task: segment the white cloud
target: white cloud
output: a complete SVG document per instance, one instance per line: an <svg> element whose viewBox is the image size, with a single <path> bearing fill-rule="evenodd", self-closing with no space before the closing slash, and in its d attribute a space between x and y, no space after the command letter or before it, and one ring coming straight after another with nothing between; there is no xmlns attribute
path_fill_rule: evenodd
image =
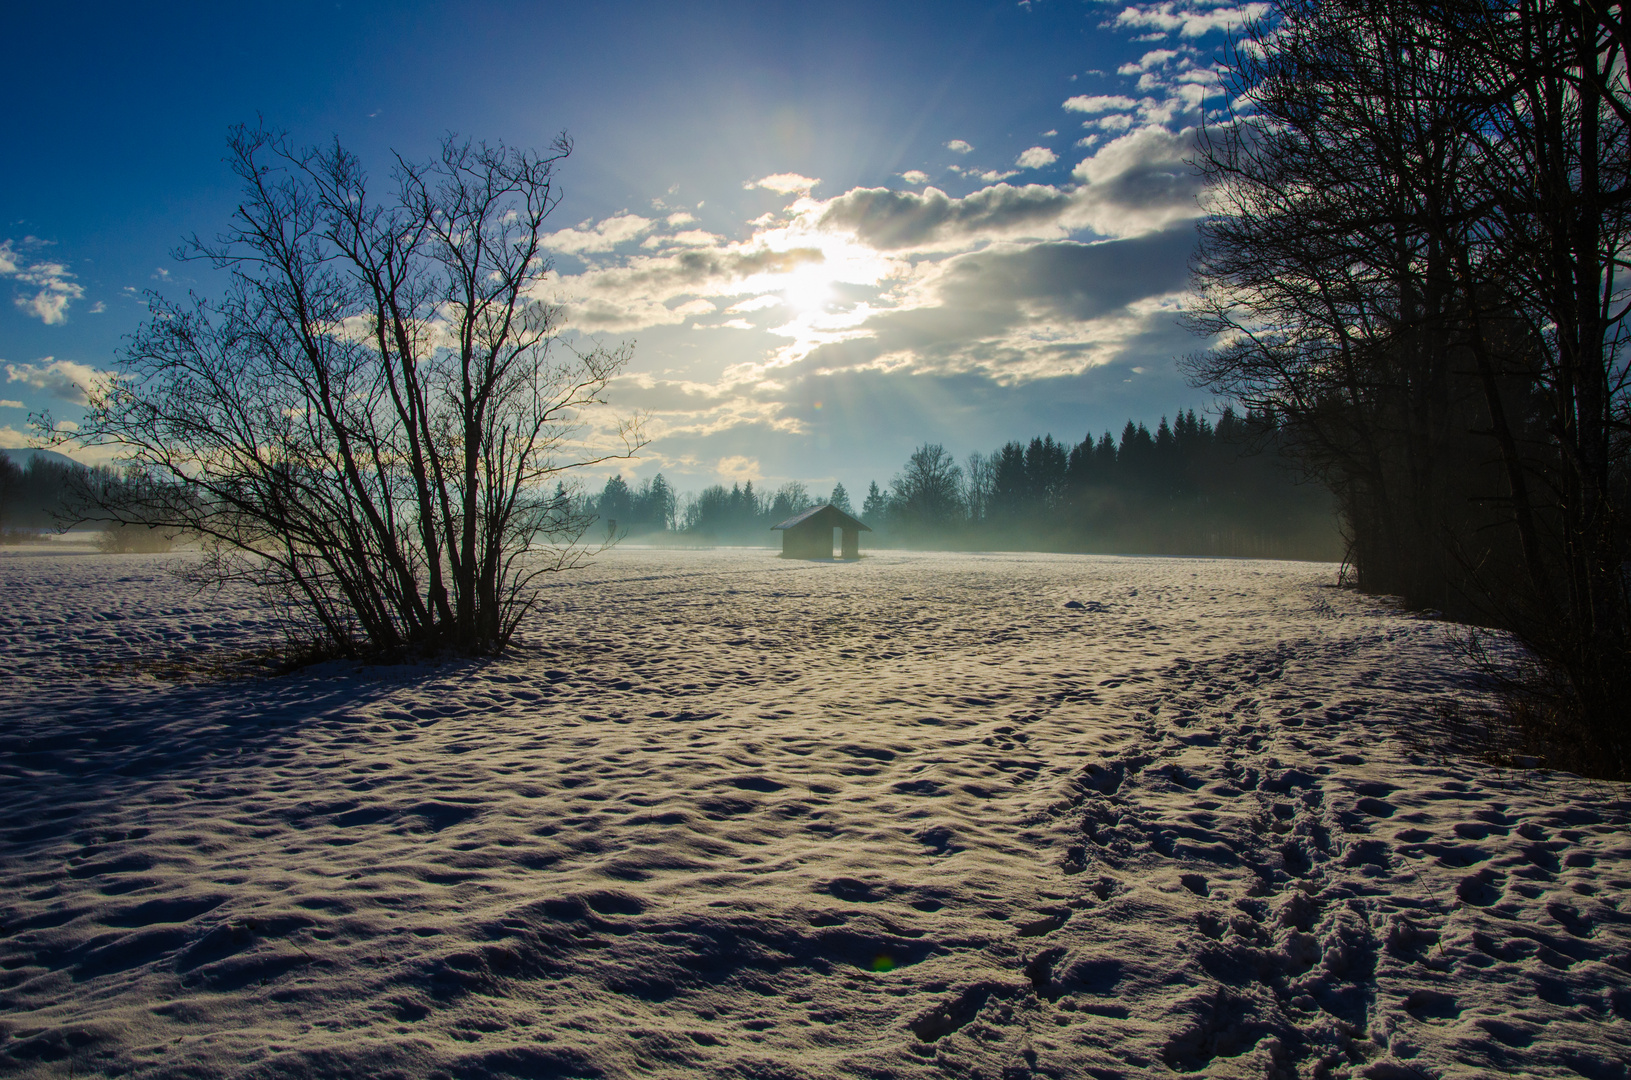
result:
<svg viewBox="0 0 1631 1080"><path fill-rule="evenodd" d="M974 147L969 143L962 139L953 139L945 144L946 148L958 154L967 154L973 151Z"/></svg>
<svg viewBox="0 0 1631 1080"><path fill-rule="evenodd" d="M1136 62L1131 62L1120 66L1117 71L1119 75L1130 76L1149 71L1157 67L1166 66L1181 56L1180 51L1169 49L1159 49L1147 52Z"/></svg>
<svg viewBox="0 0 1631 1080"><path fill-rule="evenodd" d="M113 377L111 372L100 371L87 365L71 361L59 361L47 356L38 364L6 364L7 382L21 383L72 404L83 405L87 403L88 393L103 386Z"/></svg>
<svg viewBox="0 0 1631 1080"><path fill-rule="evenodd" d="M1143 126L1166 126L1171 124L1179 112L1186 111L1188 107L1183 96L1171 96L1159 101L1152 99L1145 102L1139 110L1139 116Z"/></svg>
<svg viewBox="0 0 1631 1080"><path fill-rule="evenodd" d="M778 173L744 184L744 189L760 188L785 195L797 193L808 194L811 189L820 183L820 179L810 178L794 173Z"/></svg>
<svg viewBox="0 0 1631 1080"><path fill-rule="evenodd" d="M545 237L545 245L552 250L575 254L606 252L621 244L634 239L649 230L653 224L651 220L635 214L623 213L606 219L590 228L587 221L574 228L565 229Z"/></svg>
<svg viewBox="0 0 1631 1080"><path fill-rule="evenodd" d="M1181 102L1184 107L1193 110L1198 110L1204 102L1209 89L1206 85L1198 83L1185 83L1175 88L1174 97L1177 102Z"/></svg>
<svg viewBox="0 0 1631 1080"><path fill-rule="evenodd" d="M1177 32L1183 37L1196 38L1215 32L1232 31L1248 21L1262 18L1269 10L1268 3L1250 3L1234 7L1226 6L1208 7L1169 1L1159 3L1127 6L1112 22L1119 27L1138 29L1147 28L1163 34Z"/></svg>
<svg viewBox="0 0 1631 1080"><path fill-rule="evenodd" d="M1131 236L1162 229L1176 222L1199 216L1200 177L1186 161L1194 154L1194 128L1176 132L1151 125L1114 139L1077 165L1071 174L1085 185L1076 193L1083 219L1099 232L1109 235Z"/></svg>
<svg viewBox="0 0 1631 1080"><path fill-rule="evenodd" d="M1015 187L1001 182L957 199L932 186L919 193L881 188L856 188L826 203L817 222L822 228L850 232L860 242L879 250L956 251L1000 240L1059 240L1085 228L1106 236L1128 237L1156 231L1199 214L1200 178L1185 162L1193 154L1193 130L1174 133L1160 127L1145 127L1110 141L1076 166L1072 175L1082 186L1073 191L1036 183ZM1132 121L1120 114L1100 119L1127 127Z"/></svg>
<svg viewBox="0 0 1631 1080"><path fill-rule="evenodd" d="M644 328L678 324L687 319L668 305L687 297L756 295L775 287L766 280L793 272L810 263L824 260L819 248L795 246L780 250L753 243L680 249L659 255L629 256L616 266L594 268L577 275L566 275L540 285L538 298L565 305L569 328L587 332L621 333Z"/></svg>
<svg viewBox="0 0 1631 1080"><path fill-rule="evenodd" d="M1054 163L1058 160L1058 155L1048 148L1040 146L1034 146L1022 152L1016 160L1015 164L1022 169L1034 169L1043 168Z"/></svg>
<svg viewBox="0 0 1631 1080"><path fill-rule="evenodd" d="M727 479L736 482L743 482L762 479L760 459L739 455L732 455L720 459L716 470Z"/></svg>
<svg viewBox="0 0 1631 1080"><path fill-rule="evenodd" d="M693 222L696 220L695 216L688 212L684 211L677 211L668 215L665 222L671 227L675 227Z"/></svg>
<svg viewBox="0 0 1631 1080"><path fill-rule="evenodd" d="M726 309L727 314L746 313L782 305L783 300L779 295L767 294L739 302Z"/></svg>
<svg viewBox="0 0 1631 1080"><path fill-rule="evenodd" d="M662 379L647 373L626 373L617 377L611 385L617 401L627 401L633 408L670 410L677 409L695 410L716 405L725 400L725 395L711 385L688 380Z"/></svg>
<svg viewBox="0 0 1631 1080"><path fill-rule="evenodd" d="M9 277L34 289L33 295L19 295L13 299L19 309L49 325L64 324L69 304L84 297L84 290L64 263L52 261L27 262L9 239L0 244L0 277ZM44 246L44 242L28 236L24 241L24 246Z"/></svg>
<svg viewBox="0 0 1631 1080"><path fill-rule="evenodd" d="M1135 99L1120 95L1079 95L1066 100L1062 105L1066 110L1090 114L1128 110L1134 109L1138 103Z"/></svg>
<svg viewBox="0 0 1631 1080"><path fill-rule="evenodd" d="M676 438L718 435L731 429L791 432L801 429L797 420L784 415L780 397L757 386L721 386L688 380L662 379L643 374L618 377L611 388L613 399L622 406L643 411L649 415L648 432L670 442ZM758 458L744 455L726 455L737 458L736 478L757 479ZM676 460L649 448L644 456ZM692 468L702 463L693 457L688 463ZM715 459L710 455L708 469Z"/></svg>
<svg viewBox="0 0 1631 1080"><path fill-rule="evenodd" d="M852 370L937 375L978 373L1005 386L1076 373L1134 355L1133 342L1172 322L1170 299L1187 281L1186 259L1194 240L1184 229L1147 236L1088 244L1066 241L1023 244L1005 243L944 259L909 284L895 309L878 313L870 322L868 334L821 345L775 374L784 381Z"/></svg>
<svg viewBox="0 0 1631 1080"><path fill-rule="evenodd" d="M1054 237L1061 235L1059 220L1069 204L1069 196L1053 187L1042 185L1011 186L1003 182L957 199L932 186L921 193L901 192L883 188L857 188L829 202L818 222L825 228L852 231L861 242L883 250L910 248L956 249L996 238L1017 236Z"/></svg>
<svg viewBox="0 0 1631 1080"><path fill-rule="evenodd" d="M23 402L9 399L0 399L0 408L12 408L21 409L26 407Z"/></svg>
<svg viewBox="0 0 1631 1080"><path fill-rule="evenodd" d="M30 447L38 446L41 440L35 435L8 425L0 427L0 444L9 448Z"/></svg>
<svg viewBox="0 0 1631 1080"><path fill-rule="evenodd" d="M689 317L693 316L711 314L717 310L717 306L708 300L697 298L681 304L672 309L676 314Z"/></svg>
<svg viewBox="0 0 1631 1080"><path fill-rule="evenodd" d="M651 249L681 247L711 247L724 242L722 237L704 230L686 230L670 236L652 235L642 242L642 248Z"/></svg>
<svg viewBox="0 0 1631 1080"><path fill-rule="evenodd" d="M805 393L811 379L836 377L965 379L1012 387L1115 363L1118 380L1126 367L1185 347L1172 316L1186 282L1193 232L1180 226L1198 214L1199 180L1183 161L1193 154L1193 131L1175 132L1139 118L1175 114L1188 100L1167 88L1155 96L1083 95L1066 106L1112 134L1085 134L1070 185L1003 183L1010 172L948 166L960 177L987 185L959 198L933 187L925 170L906 170L892 187L858 188L818 201L809 178L780 173L749 185L789 196L783 206L746 225L740 240L707 232L675 219L643 236L645 251L624 249L579 273L550 279L538 294L567 306L569 329L593 334L643 330L642 347L682 349L658 379L643 374L615 387L619 404L651 411L651 430L670 460L687 460L685 471L741 480L779 469L770 435L813 431ZM1040 145L1020 154L1019 167L1038 168L1058 162L1056 151ZM1182 56L1159 70L1184 72Z"/></svg>

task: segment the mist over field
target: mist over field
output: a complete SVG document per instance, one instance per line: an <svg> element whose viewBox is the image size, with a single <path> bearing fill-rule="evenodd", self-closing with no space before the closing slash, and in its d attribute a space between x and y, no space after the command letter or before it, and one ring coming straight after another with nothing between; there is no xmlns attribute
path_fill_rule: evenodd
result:
<svg viewBox="0 0 1631 1080"><path fill-rule="evenodd" d="M1128 420L1118 442L1108 431L1071 446L1048 435L1009 442L987 455L976 451L961 465L938 442L917 447L887 483L852 493L839 482L828 493L794 480L768 492L747 484L714 485L699 493L676 491L661 473L632 487L619 473L580 499L581 510L606 526L607 535L663 545L762 544L776 525L813 506L830 505L867 524L871 546L967 550L1012 550L1265 557L1341 561L1346 548L1332 496L1302 469L1272 425L1224 409L1216 425L1190 411L1154 427Z"/></svg>

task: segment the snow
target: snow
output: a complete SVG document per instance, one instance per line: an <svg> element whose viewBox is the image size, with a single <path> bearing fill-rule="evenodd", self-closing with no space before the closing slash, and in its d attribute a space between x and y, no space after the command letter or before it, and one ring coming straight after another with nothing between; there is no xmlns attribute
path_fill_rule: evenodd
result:
<svg viewBox="0 0 1631 1080"><path fill-rule="evenodd" d="M496 661L374 668L332 663L280 678L226 677L154 659L246 653L276 642L273 626L241 593L195 593L166 572L187 557L0 552L0 1075L172 1077L1028 1077L1255 1076L1624 1076L1631 1053L1631 803L1624 788L1412 750L1443 701L1473 694L1440 624L1334 587L1334 566L1249 561L877 552L855 564L781 561L770 550L616 550L551 588L515 654Z"/></svg>

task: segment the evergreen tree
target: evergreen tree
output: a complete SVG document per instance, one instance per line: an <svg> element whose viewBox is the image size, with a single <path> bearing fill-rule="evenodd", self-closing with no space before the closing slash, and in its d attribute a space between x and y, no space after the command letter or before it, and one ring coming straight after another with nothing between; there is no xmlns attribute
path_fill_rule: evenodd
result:
<svg viewBox="0 0 1631 1080"><path fill-rule="evenodd" d="M1055 442L1050 434L1041 438L1033 438L1026 450L1024 461L1026 476L1026 511L1033 516L1049 513L1060 508L1063 504L1068 468L1068 457L1064 444Z"/></svg>
<svg viewBox="0 0 1631 1080"><path fill-rule="evenodd" d="M876 481L872 481L862 507L861 519L875 529L885 524L889 509L889 500L880 488Z"/></svg>
<svg viewBox="0 0 1631 1080"><path fill-rule="evenodd" d="M659 472L655 477L644 482L634 495L631 513L631 529L642 531L666 531L673 528L676 505L675 491Z"/></svg>
<svg viewBox="0 0 1631 1080"><path fill-rule="evenodd" d="M1017 519L1026 513L1029 501L1029 482L1026 467L1024 444L1014 441L1006 444L992 455L990 508L993 515L1010 519Z"/></svg>
<svg viewBox="0 0 1631 1080"><path fill-rule="evenodd" d="M611 528L614 524L618 529L626 530L630 524L633 500L629 487L620 474L608 478L596 502L596 513Z"/></svg>
<svg viewBox="0 0 1631 1080"><path fill-rule="evenodd" d="M1097 470L1100 475L1108 477L1113 475L1118 460L1115 440L1109 431L1105 431L1094 450L1094 458Z"/></svg>

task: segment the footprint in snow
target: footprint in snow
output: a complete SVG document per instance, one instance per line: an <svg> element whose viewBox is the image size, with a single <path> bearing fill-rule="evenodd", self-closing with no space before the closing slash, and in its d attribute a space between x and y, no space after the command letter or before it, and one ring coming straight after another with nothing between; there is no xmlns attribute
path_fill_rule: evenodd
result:
<svg viewBox="0 0 1631 1080"><path fill-rule="evenodd" d="M1456 893L1459 899L1470 905L1481 907L1487 907L1497 902L1502 894L1499 884L1504 883L1504 876L1486 868L1461 879L1457 886Z"/></svg>

